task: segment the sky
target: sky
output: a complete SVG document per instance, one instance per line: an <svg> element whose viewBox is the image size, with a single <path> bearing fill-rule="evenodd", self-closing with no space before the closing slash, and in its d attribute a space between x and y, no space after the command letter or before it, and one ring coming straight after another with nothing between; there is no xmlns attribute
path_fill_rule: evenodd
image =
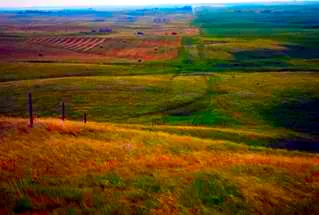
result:
<svg viewBox="0 0 319 215"><path fill-rule="evenodd" d="M168 4L180 4L203 3L218 3L241 2L260 2L271 1L269 0L134 0L136 1L128 0L0 0L0 8L17 7L49 7L60 6L64 7L73 6L103 6L134 5L147 5ZM289 0L278 0L280 1L287 1Z"/></svg>

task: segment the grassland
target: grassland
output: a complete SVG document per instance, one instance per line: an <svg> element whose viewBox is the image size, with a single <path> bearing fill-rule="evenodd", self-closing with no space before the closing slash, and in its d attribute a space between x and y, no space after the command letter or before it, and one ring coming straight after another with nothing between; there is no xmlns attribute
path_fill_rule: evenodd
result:
<svg viewBox="0 0 319 215"><path fill-rule="evenodd" d="M319 5L291 5L287 6L277 5L263 6L265 5L237 6L222 8L204 7L197 10L197 16L192 23L201 29L201 33L200 37L196 37L184 38L184 47L182 60L185 70L190 71L236 71L269 71L273 70L288 71L302 71L317 70L317 63L313 64L313 60L318 59L318 39L319 32L317 27L318 19L315 12ZM300 59L307 60L301 63ZM298 66L294 62L299 62Z"/></svg>
<svg viewBox="0 0 319 215"><path fill-rule="evenodd" d="M278 128L283 128L306 135L304 139L314 142L307 151L318 150L316 144L318 121L317 105L318 101L318 73L267 72L269 73L222 73L211 75L198 75L186 76L159 75L103 76L46 78L34 80L19 80L0 83L0 88L3 93L0 97L3 102L0 106L1 112L8 116L27 117L27 92L32 92L34 108L36 118L60 116L61 112L61 102L64 101L66 105L66 116L70 119L81 121L84 113L86 112L90 121L104 121L122 123L131 123L181 125L214 126L261 129ZM297 135L285 132L282 137L288 141ZM252 141L252 144L265 145L265 142ZM271 139L266 141L266 145L277 142ZM297 149L305 149L298 144Z"/></svg>
<svg viewBox="0 0 319 215"><path fill-rule="evenodd" d="M319 74L318 19L313 12L318 5L302 6L238 6L222 8L201 7L195 10L195 17L188 8L136 10L110 13L95 11L34 12L7 13L0 15L0 56L0 214L177 214L318 214L319 176L319 112ZM27 95L30 91L33 96L34 128L29 128L27 122ZM66 106L66 122L59 121L62 100ZM88 124L81 122L84 113L88 113ZM109 32L99 32L105 28Z"/></svg>
<svg viewBox="0 0 319 215"><path fill-rule="evenodd" d="M190 136L182 136L128 127L123 125L90 123L85 126L81 123L67 122L63 124L55 119L39 120L34 129L27 128L23 119L11 118L0 118L1 130L1 187L2 211L11 210L18 212L32 211L36 213L46 212L55 213L79 213L80 211L88 213L121 214L166 214L245 213L261 214L278 213L314 214L319 211L316 203L319 190L318 171L319 156L302 153L294 153L283 150L270 150L265 148L251 147L221 139L201 139ZM228 131L230 135L243 135L248 131L235 129Z"/></svg>

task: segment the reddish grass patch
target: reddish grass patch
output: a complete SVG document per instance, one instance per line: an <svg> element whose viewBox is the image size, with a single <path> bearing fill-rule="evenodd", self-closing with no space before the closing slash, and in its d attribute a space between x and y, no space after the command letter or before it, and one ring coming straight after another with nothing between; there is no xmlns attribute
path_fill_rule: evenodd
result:
<svg viewBox="0 0 319 215"><path fill-rule="evenodd" d="M34 37L27 40L18 40L12 41L4 40L0 40L0 55L1 59L6 61L10 60L15 61L19 60L24 61L55 61L59 62L68 61L91 62L107 62L112 59L141 61L153 61L170 60L178 56L178 50L177 50L181 43L180 37L172 38L144 39L128 39L127 43L123 43L121 39L93 37ZM154 51L154 47L156 47L156 51Z"/></svg>
<svg viewBox="0 0 319 215"><path fill-rule="evenodd" d="M104 38L86 37L80 37L76 38L72 37L52 37L54 38L46 37L42 37L44 38L31 39L26 42L31 44L35 43L41 45L41 46L56 47L64 49L68 49L77 52L86 52L95 47L98 46L103 43L105 39Z"/></svg>

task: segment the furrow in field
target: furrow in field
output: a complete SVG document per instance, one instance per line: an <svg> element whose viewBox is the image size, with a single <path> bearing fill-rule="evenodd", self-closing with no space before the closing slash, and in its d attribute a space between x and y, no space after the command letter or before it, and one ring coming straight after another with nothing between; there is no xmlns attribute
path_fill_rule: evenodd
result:
<svg viewBox="0 0 319 215"><path fill-rule="evenodd" d="M58 38L58 39L50 44L51 46L55 46L60 43L64 41L64 38Z"/></svg>
<svg viewBox="0 0 319 215"><path fill-rule="evenodd" d="M68 38L65 42L64 47L69 44L73 43L75 38L72 37Z"/></svg>
<svg viewBox="0 0 319 215"><path fill-rule="evenodd" d="M86 48L90 46L91 45L96 43L98 38L90 38L87 42L80 44L76 47L72 48L74 49L72 50L81 51Z"/></svg>
<svg viewBox="0 0 319 215"><path fill-rule="evenodd" d="M51 38L47 40L42 41L42 43L44 43L50 45L54 43L60 39L56 37L53 38Z"/></svg>
<svg viewBox="0 0 319 215"><path fill-rule="evenodd" d="M45 37L47 38L40 38L38 41L38 43L43 43L41 44L45 43L44 44L50 43L55 40L57 39L55 38Z"/></svg>
<svg viewBox="0 0 319 215"><path fill-rule="evenodd" d="M98 41L94 44L93 44L90 46L84 49L83 52L86 52L101 44L105 41L105 39L101 39Z"/></svg>
<svg viewBox="0 0 319 215"><path fill-rule="evenodd" d="M64 48L65 44L71 39L69 38L64 38L63 40L56 44L56 46Z"/></svg>
<svg viewBox="0 0 319 215"><path fill-rule="evenodd" d="M77 50L77 49L82 47L83 46L84 46L89 43L90 43L92 39L90 38L85 38L83 41L71 47L69 48L73 50Z"/></svg>
<svg viewBox="0 0 319 215"><path fill-rule="evenodd" d="M85 38L75 38L74 40L64 46L64 48L68 49L72 49L72 47L77 45L83 42L84 40L85 42Z"/></svg>
<svg viewBox="0 0 319 215"><path fill-rule="evenodd" d="M56 43L50 44L50 45L54 47L58 47L61 46L62 43L63 45L64 39L61 39L55 42Z"/></svg>
<svg viewBox="0 0 319 215"><path fill-rule="evenodd" d="M59 38L55 37L46 37L48 38L44 38L40 41L38 42L46 45L47 45L51 44L57 41Z"/></svg>

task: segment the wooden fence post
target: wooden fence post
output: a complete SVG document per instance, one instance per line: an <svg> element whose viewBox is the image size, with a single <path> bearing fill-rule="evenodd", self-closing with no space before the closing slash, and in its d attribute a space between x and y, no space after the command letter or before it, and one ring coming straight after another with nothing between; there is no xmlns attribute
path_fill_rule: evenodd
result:
<svg viewBox="0 0 319 215"><path fill-rule="evenodd" d="M32 95L30 92L28 95L28 101L29 117L29 125L32 129L33 127L33 114L32 99Z"/></svg>
<svg viewBox="0 0 319 215"><path fill-rule="evenodd" d="M86 125L87 121L87 113L85 111L84 115L84 119L83 120Z"/></svg>
<svg viewBox="0 0 319 215"><path fill-rule="evenodd" d="M65 104L63 100L62 105L62 111L61 118L63 122L65 119Z"/></svg>

